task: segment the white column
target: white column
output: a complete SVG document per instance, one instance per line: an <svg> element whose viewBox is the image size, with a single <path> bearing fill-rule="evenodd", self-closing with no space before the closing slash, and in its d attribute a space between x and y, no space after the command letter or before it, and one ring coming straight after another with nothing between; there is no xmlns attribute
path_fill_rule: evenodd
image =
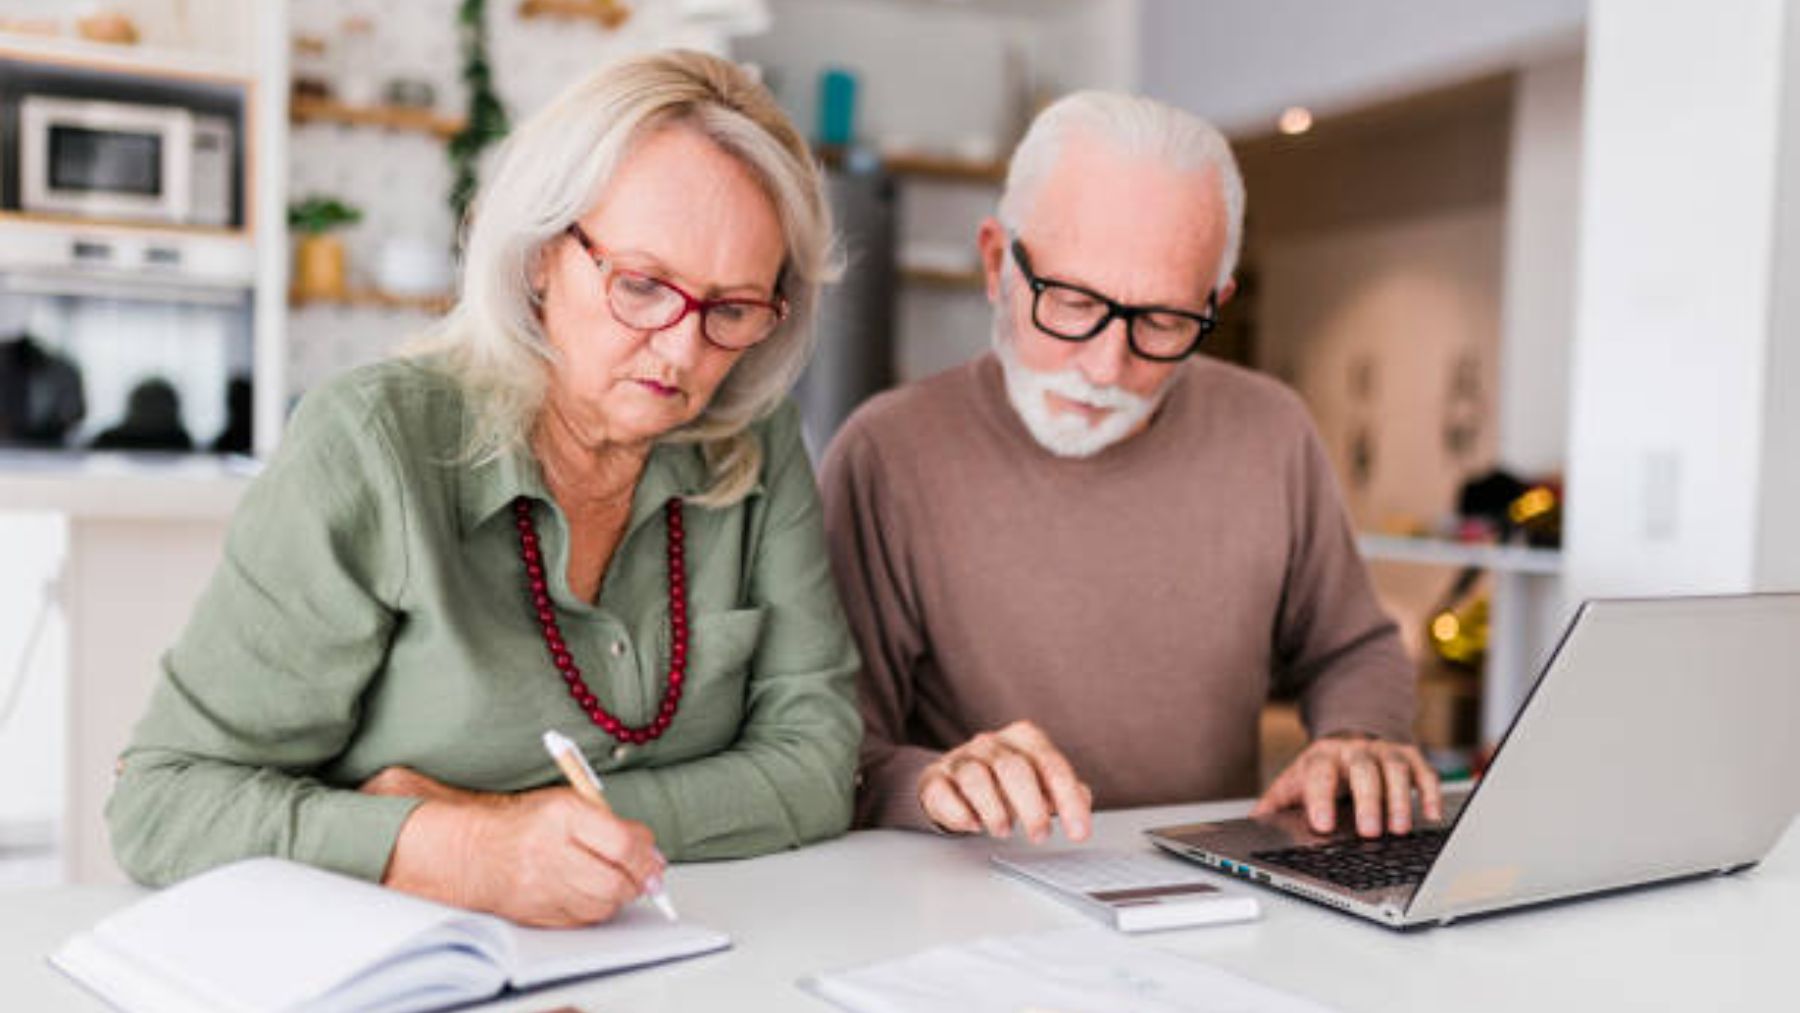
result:
<svg viewBox="0 0 1800 1013"><path fill-rule="evenodd" d="M1800 35L1783 0L1594 0L1590 16L1579 263L1572 384L1567 589L1572 599L1594 595L1730 592L1795 582L1795 503L1800 500L1800 431L1796 430L1794 381L1800 380L1800 357L1790 348L1797 309L1793 266L1800 219L1793 205L1800 174L1793 128Z"/></svg>

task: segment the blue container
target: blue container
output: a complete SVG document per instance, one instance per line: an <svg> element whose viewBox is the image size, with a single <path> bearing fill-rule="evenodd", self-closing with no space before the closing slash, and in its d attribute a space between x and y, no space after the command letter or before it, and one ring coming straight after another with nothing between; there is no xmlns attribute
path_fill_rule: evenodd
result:
<svg viewBox="0 0 1800 1013"><path fill-rule="evenodd" d="M817 140L820 145L828 147L848 147L854 140L857 78L850 70L832 67L822 71L819 79L818 98Z"/></svg>

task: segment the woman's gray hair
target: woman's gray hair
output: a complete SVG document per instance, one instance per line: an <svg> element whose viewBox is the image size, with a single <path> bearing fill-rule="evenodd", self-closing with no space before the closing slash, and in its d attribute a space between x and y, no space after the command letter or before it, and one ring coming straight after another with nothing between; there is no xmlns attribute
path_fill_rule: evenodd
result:
<svg viewBox="0 0 1800 1013"><path fill-rule="evenodd" d="M708 489L695 501L705 505L733 504L756 485L764 451L746 427L777 408L811 356L819 291L840 272L819 171L804 140L769 94L747 70L698 51L668 51L613 63L574 85L506 138L493 171L473 203L466 229L459 300L446 317L407 349L407 354L439 354L469 399L474 421L463 449L470 460L484 460L527 445L542 407L555 354L543 331L532 290L532 276L545 249L593 207L615 172L639 141L671 125L696 130L740 160L766 189L781 222L786 251L778 285L789 311L775 334L742 355L699 417L661 439L699 444L711 473Z"/></svg>
<svg viewBox="0 0 1800 1013"><path fill-rule="evenodd" d="M1226 211L1226 244L1215 286L1222 289L1233 275L1241 248L1245 187L1228 141L1213 125L1189 112L1149 98L1121 93L1089 90L1072 93L1056 101L1037 116L1015 150L999 207L999 219L1011 229L1021 225L1039 189L1071 138L1102 142L1127 155L1153 158L1176 171L1214 170Z"/></svg>

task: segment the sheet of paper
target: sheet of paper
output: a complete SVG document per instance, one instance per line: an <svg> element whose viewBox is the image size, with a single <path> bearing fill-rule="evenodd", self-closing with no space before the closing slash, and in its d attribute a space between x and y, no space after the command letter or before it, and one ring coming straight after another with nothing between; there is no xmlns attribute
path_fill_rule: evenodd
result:
<svg viewBox="0 0 1800 1013"><path fill-rule="evenodd" d="M802 986L843 1008L861 1013L932 1013L951 1008L967 1013L1024 1013L1029 1010L1062 1013L1328 1013L1328 1007L1261 985L1201 962L1099 929L1087 927L989 939L938 947L894 960L845 971L819 974L802 982Z"/></svg>

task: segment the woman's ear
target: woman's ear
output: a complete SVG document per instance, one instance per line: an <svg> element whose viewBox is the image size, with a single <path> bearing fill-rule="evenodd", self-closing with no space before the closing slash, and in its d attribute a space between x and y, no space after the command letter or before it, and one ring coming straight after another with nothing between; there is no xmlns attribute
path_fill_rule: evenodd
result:
<svg viewBox="0 0 1800 1013"><path fill-rule="evenodd" d="M541 307L547 293L549 277L549 261L554 243L548 243L539 247L531 256L527 274L531 299L534 306Z"/></svg>

